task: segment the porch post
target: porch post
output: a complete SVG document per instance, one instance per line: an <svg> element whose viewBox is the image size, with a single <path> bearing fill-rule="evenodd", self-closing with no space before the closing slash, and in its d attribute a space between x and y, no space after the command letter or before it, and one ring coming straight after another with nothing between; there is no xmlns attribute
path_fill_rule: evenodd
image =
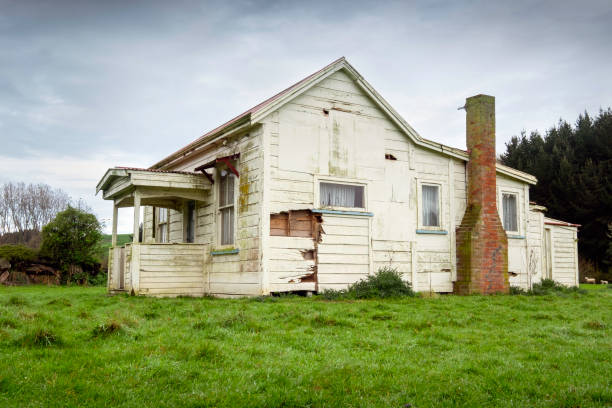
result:
<svg viewBox="0 0 612 408"><path fill-rule="evenodd" d="M117 236L118 216L118 208L115 202L113 202L113 208L112 229L112 234L111 247L115 247L117 243Z"/></svg>
<svg viewBox="0 0 612 408"><path fill-rule="evenodd" d="M134 191L134 213L133 236L133 243L138 243L139 241L139 235L140 215L140 200L141 202L140 194L138 191Z"/></svg>

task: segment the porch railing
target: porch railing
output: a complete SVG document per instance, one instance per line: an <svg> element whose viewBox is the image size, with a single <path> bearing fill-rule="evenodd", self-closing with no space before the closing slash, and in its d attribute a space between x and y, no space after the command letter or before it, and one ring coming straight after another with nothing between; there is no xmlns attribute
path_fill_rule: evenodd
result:
<svg viewBox="0 0 612 408"><path fill-rule="evenodd" d="M136 294L146 294L164 296L183 295L200 296L209 291L207 274L205 268L207 244L163 244L159 243L149 244L134 243L123 246L110 248L109 259L108 290L112 292L125 291Z"/></svg>

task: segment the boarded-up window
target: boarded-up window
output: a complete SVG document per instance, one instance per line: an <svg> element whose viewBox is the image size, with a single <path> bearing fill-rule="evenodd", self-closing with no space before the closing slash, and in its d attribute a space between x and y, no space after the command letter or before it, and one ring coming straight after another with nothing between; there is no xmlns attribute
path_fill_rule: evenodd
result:
<svg viewBox="0 0 612 408"><path fill-rule="evenodd" d="M321 182L320 185L320 205L323 207L335 207L358 208L365 208L364 203L364 186L344 184Z"/></svg>
<svg viewBox="0 0 612 408"><path fill-rule="evenodd" d="M219 200L221 245L230 245L234 243L234 175L228 172L222 173L219 184Z"/></svg>
<svg viewBox="0 0 612 408"><path fill-rule="evenodd" d="M507 193L503 193L502 196L503 222L504 229L508 231L518 232L517 202L517 198L516 194Z"/></svg>
<svg viewBox="0 0 612 408"><path fill-rule="evenodd" d="M439 202L439 186L435 185L422 185L422 203L423 207L422 212L422 226L436 227L440 226L440 222L439 211L440 207Z"/></svg>
<svg viewBox="0 0 612 408"><path fill-rule="evenodd" d="M317 217L308 210L297 210L275 214L271 214L270 219L270 234L274 236L310 237L314 237L315 226L317 222Z"/></svg>

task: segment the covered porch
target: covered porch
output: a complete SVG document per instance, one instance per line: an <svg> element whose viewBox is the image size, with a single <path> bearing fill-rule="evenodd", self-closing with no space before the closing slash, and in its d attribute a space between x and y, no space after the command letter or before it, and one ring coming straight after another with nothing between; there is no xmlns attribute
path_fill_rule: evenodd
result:
<svg viewBox="0 0 612 408"><path fill-rule="evenodd" d="M208 281L205 266L207 255L207 244L189 242L169 243L149 238L143 243L141 231L141 208L148 206L156 208L187 212L190 207L189 203L206 201L211 187L210 181L202 174L184 172L116 167L108 170L98 184L96 193L102 191L104 200L113 200L112 239L109 252L107 288L111 292L126 292L134 294L146 294L162 296L183 295L198 296L208 292ZM118 208L133 207L133 241L123 246L117 246Z"/></svg>

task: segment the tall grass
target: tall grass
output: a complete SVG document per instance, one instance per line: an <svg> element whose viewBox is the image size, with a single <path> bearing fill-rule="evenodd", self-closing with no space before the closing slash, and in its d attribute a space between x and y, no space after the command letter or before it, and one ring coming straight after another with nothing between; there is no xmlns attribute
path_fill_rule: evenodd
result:
<svg viewBox="0 0 612 408"><path fill-rule="evenodd" d="M504 407L612 407L610 351L612 292L602 285L578 296L442 296L437 298L401 297L323 303L315 298L288 297L252 299L175 298L163 299L107 295L102 287L0 287L0 407L341 407Z"/></svg>

